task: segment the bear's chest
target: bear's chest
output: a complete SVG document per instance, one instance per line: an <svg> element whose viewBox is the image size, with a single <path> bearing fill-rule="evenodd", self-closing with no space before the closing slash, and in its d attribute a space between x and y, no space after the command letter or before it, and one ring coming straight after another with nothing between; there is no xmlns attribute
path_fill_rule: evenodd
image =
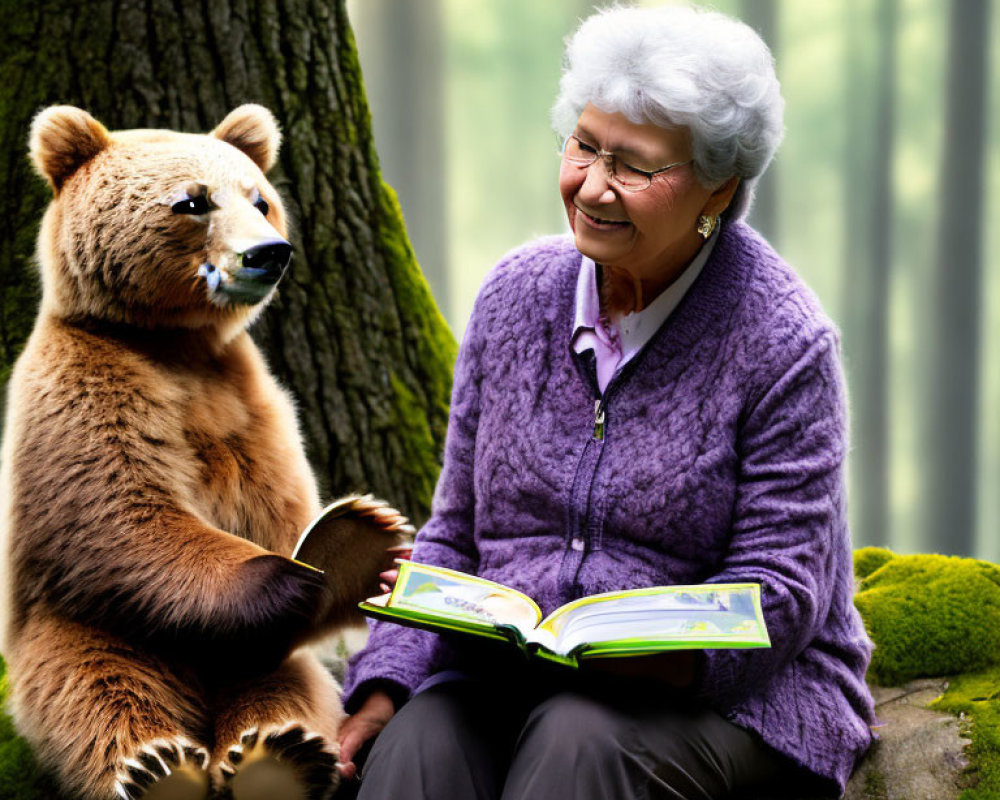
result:
<svg viewBox="0 0 1000 800"><path fill-rule="evenodd" d="M296 441L283 432L279 410L268 399L267 387L258 385L260 378L241 375L238 381L223 373L195 377L186 381L180 443L187 460L185 471L190 478L189 495L197 513L213 525L272 549L282 550L285 539L295 536L308 517L308 510L300 510L302 487L289 463L298 463L292 450Z"/></svg>

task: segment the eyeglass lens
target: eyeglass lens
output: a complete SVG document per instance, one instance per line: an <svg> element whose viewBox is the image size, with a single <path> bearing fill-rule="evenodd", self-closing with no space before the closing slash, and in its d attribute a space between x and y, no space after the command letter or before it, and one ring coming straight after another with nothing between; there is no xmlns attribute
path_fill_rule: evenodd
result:
<svg viewBox="0 0 1000 800"><path fill-rule="evenodd" d="M609 178L618 185L630 190L634 190L647 188L651 184L650 176L643 172L639 171L612 154L602 154L595 148L574 136L569 136L565 144L563 154L566 159L583 167L591 165L600 157L603 162Z"/></svg>

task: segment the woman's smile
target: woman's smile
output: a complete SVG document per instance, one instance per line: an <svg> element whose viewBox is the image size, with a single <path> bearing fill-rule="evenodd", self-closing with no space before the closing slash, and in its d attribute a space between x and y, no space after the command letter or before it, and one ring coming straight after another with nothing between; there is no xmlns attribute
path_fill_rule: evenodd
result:
<svg viewBox="0 0 1000 800"><path fill-rule="evenodd" d="M631 223L627 220L610 219L593 215L583 209L578 205L574 204L579 217L590 227L599 231L616 232L625 230L631 227Z"/></svg>

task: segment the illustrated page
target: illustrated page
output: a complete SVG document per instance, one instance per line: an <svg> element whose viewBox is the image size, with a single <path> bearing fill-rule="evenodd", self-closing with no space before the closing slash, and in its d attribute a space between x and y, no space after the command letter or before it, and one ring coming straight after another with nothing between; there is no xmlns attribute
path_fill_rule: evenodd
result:
<svg viewBox="0 0 1000 800"><path fill-rule="evenodd" d="M388 606L482 624L515 626L526 637L542 617L536 604L529 598L516 590L473 576L443 568L411 562L402 562L400 566L400 575L388 602Z"/></svg>
<svg viewBox="0 0 1000 800"><path fill-rule="evenodd" d="M678 647L733 646L768 646L769 642L759 606L759 586L742 584L738 585L720 585L661 587L602 595L581 599L554 612L540 627L551 632L555 638L557 652L566 654L583 644L623 641L672 644Z"/></svg>

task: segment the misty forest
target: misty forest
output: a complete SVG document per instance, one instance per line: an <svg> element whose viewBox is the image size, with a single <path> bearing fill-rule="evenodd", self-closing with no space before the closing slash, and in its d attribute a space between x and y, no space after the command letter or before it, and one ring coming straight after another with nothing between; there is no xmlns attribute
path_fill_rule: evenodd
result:
<svg viewBox="0 0 1000 800"><path fill-rule="evenodd" d="M786 107L786 138L760 188L750 220L807 280L840 328L851 399L850 508L854 546L882 545L904 552L931 551L1000 559L1000 233L989 221L1000 219L1000 60L1000 14L989 0L950 3L939 0L717 0L706 5L741 17L762 34L774 53ZM558 146L547 116L558 85L563 38L597 5L583 0L539 4L523 0L489 4L474 0L354 0L350 3L383 174L398 193L417 258L454 333L460 337L481 279L502 254L534 236L567 230L556 186Z"/></svg>

